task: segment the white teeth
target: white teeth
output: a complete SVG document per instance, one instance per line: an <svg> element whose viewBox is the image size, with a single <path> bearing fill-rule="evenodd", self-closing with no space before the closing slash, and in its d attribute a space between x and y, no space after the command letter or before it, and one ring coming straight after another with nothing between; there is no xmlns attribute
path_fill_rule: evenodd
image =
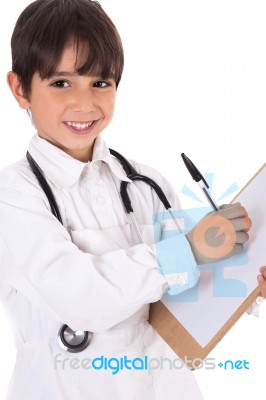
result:
<svg viewBox="0 0 266 400"><path fill-rule="evenodd" d="M74 127L74 128L79 130L83 130L88 128L92 125L93 121L92 122L84 123L83 123L67 122L67 125L70 126Z"/></svg>

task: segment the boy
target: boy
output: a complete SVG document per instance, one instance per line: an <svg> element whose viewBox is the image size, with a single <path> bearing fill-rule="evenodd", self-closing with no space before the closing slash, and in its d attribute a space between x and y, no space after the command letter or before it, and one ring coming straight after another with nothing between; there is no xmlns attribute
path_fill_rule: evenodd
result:
<svg viewBox="0 0 266 400"><path fill-rule="evenodd" d="M146 368L147 357L172 361L177 357L148 324L149 303L159 300L166 289L175 294L196 285L198 277L197 264L211 261L204 251L205 239L204 220L197 225L199 237L196 241L192 230L187 236L177 233L165 239L163 231L154 228L153 215L165 210L153 190L142 183L131 183L128 188L141 241L135 232L134 227L124 210L119 191L121 182L130 183L119 161L113 157L99 135L112 119L116 94L123 68L123 51L121 41L115 27L98 3L88 0L37 0L28 6L19 17L12 36L12 70L8 75L8 83L21 108L27 110L38 132L30 141L29 152L39 172L49 184L55 197L59 212L52 213L50 204L26 158L2 171L0 176L1 264L2 286L6 305L13 320L18 357L8 396L9 400L127 399L162 400L170 396L174 399L201 400L201 395L191 372L185 368L177 370L166 365L160 371ZM251 223L243 207L237 204L219 211L224 221L225 243L224 258L243 250ZM172 206L177 207L178 201L168 183L153 169L133 163L138 172L155 180L166 194ZM81 351L76 351L76 344L84 333ZM205 246L214 244L211 236ZM154 230L158 233L155 245Z"/></svg>

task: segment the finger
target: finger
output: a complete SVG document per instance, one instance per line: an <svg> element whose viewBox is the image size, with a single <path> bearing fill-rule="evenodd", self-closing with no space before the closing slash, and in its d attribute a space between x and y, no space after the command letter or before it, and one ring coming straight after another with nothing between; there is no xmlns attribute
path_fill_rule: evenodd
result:
<svg viewBox="0 0 266 400"><path fill-rule="evenodd" d="M237 243L233 246L232 245L231 248L232 250L228 251L228 254L223 257L225 259L231 258L232 257L243 253L244 249L244 247L242 243ZM233 247L233 249L232 248Z"/></svg>
<svg viewBox="0 0 266 400"><path fill-rule="evenodd" d="M241 244L235 244L232 250L232 246L230 246L230 251L228 248L228 251L224 251L222 257L219 257L218 253L216 251L211 257L208 253L207 255L204 253L202 254L205 260L205 262L216 262L230 258L233 256L241 254L243 251L243 245ZM215 256L216 255L218 256Z"/></svg>
<svg viewBox="0 0 266 400"><path fill-rule="evenodd" d="M252 225L252 222L250 218L248 217L242 217L244 218L240 218L230 219L230 221L234 227L234 228L236 232L241 231L249 231Z"/></svg>
<svg viewBox="0 0 266 400"><path fill-rule="evenodd" d="M239 202L236 203L224 204L220 206L219 205L219 210L231 208L237 206L241 206L241 203Z"/></svg>
<svg viewBox="0 0 266 400"><path fill-rule="evenodd" d="M239 218L247 217L248 215L244 207L240 205L236 205L236 206L223 209L218 211L217 214L218 214L230 220L232 219Z"/></svg>
<svg viewBox="0 0 266 400"><path fill-rule="evenodd" d="M266 280L264 276L260 274L260 275L257 276L257 278L258 282L264 284L262 283L266 283Z"/></svg>
<svg viewBox="0 0 266 400"><path fill-rule="evenodd" d="M249 236L246 232L242 231L240 232L236 232L236 237L235 242L238 244L244 244L249 240Z"/></svg>
<svg viewBox="0 0 266 400"><path fill-rule="evenodd" d="M229 256L232 257L230 256L238 255L242 253L244 249L243 244L241 244L237 243L237 245L236 243L232 251Z"/></svg>
<svg viewBox="0 0 266 400"><path fill-rule="evenodd" d="M265 298L266 296L266 280L262 275L259 275L258 274L257 279L261 293L262 297Z"/></svg>
<svg viewBox="0 0 266 400"><path fill-rule="evenodd" d="M266 267L264 266L263 266L259 268L259 272L266 278Z"/></svg>

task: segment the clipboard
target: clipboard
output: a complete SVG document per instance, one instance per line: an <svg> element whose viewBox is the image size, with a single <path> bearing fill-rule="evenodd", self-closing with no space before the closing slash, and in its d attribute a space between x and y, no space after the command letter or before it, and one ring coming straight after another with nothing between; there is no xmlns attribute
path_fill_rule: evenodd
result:
<svg viewBox="0 0 266 400"><path fill-rule="evenodd" d="M250 278L252 290L248 289L248 294L244 297L237 298L238 306L228 317L211 336L207 331L208 326L202 328L202 319L197 317L193 308L193 304L188 306L187 303L177 302L169 307L167 302L163 300L151 304L149 320L150 324L180 358L194 360L198 359L203 360L214 348L257 298L260 293L256 280L259 267L266 264L266 246L261 246L258 239L261 234L265 242L266 234L266 208L264 204L266 193L266 162L237 195L232 202L239 201L247 210L252 220L253 224L250 232L250 237L247 254L252 253L251 256L260 253L262 264L253 266L254 271L249 270L247 274L254 275ZM183 305L191 314L186 316L187 320L193 319L193 329L189 329L187 325L175 313L176 309L179 311ZM206 340L199 340L197 336L197 327L209 338ZM261 191L260 195L255 194L256 187ZM221 310L216 308L216 314L222 313ZM259 226L260 235L255 233ZM265 208L261 215L259 211L263 208ZM210 313L209 318L213 318ZM260 246L259 251L256 247Z"/></svg>

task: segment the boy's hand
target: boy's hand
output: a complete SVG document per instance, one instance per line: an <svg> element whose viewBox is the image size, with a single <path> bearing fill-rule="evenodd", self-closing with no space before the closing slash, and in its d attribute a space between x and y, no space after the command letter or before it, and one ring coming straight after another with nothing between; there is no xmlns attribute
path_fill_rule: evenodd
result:
<svg viewBox="0 0 266 400"><path fill-rule="evenodd" d="M266 298L266 267L264 266L259 269L260 274L257 278L259 286L261 292L261 296L264 298Z"/></svg>
<svg viewBox="0 0 266 400"><path fill-rule="evenodd" d="M222 205L217 212L212 212L206 215L186 236L192 249L197 264L202 264L216 262L225 259L242 252L244 243L246 243L249 238L248 233L252 223L244 207L243 208L239 202L234 204ZM266 280L265 282L265 291L266 289Z"/></svg>

